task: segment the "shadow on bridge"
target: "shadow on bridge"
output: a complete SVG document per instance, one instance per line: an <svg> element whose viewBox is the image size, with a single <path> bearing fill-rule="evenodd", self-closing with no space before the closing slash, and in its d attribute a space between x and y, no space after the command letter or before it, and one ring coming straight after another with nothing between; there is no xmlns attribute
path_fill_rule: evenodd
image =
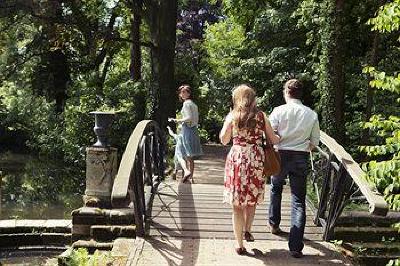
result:
<svg viewBox="0 0 400 266"><path fill-rule="evenodd" d="M168 180L160 184L158 191L153 203L150 225L142 251L136 265L268 265L308 265L321 264L330 265L345 264L350 265L340 254L335 252L332 244L322 241L322 235L321 228L315 226L312 220L312 215L308 214L305 237L304 258L299 260L291 257L287 248L288 233L281 236L272 235L269 231L266 218L268 202L262 204L257 208L253 231L256 241L252 243L245 243L248 251L247 256L238 256L234 250L236 244L232 230L231 207L222 203L223 181L224 157L228 149L219 145L205 146L205 155L201 160L196 162L195 184L183 184L176 180ZM290 196L286 187L282 205L282 228L285 232L289 232L290 222Z"/></svg>
<svg viewBox="0 0 400 266"><path fill-rule="evenodd" d="M157 250L159 254L168 265L193 265L193 261L197 261L199 242L194 242L189 239L185 239L183 232L189 230L193 230L193 238L200 238L198 227L196 212L194 212L189 216L183 216L176 220L174 207L170 206L178 203L178 209L184 208L186 203L194 203L193 196L190 185L179 183L176 191L176 186L165 184L165 188L168 188L169 192L167 193L159 192L155 200L160 202L162 207L157 211L153 212L152 219L150 223L152 228L157 228L157 233L161 237L152 237L148 239L148 243L151 245L152 249ZM168 224L164 225L160 223L154 218L158 217L169 217L172 225L172 227ZM183 240L178 243L172 240L175 238L183 238ZM183 196L185 197L185 201L178 200ZM179 228L178 232L170 228ZM191 252L186 252L188 248ZM190 256L185 255L190 253Z"/></svg>

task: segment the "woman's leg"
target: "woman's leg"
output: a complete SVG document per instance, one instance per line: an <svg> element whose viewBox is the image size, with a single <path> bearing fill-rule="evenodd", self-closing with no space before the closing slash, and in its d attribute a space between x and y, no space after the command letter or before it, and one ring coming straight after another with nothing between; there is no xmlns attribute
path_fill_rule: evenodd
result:
<svg viewBox="0 0 400 266"><path fill-rule="evenodd" d="M245 232L251 232L251 228L253 223L254 217L255 215L256 205L252 206L249 206L245 207Z"/></svg>
<svg viewBox="0 0 400 266"><path fill-rule="evenodd" d="M185 178L184 182L185 181L190 177L191 177L193 183L193 178L194 166L194 162L193 158L189 157L187 157L185 158L186 162L186 165L190 175L186 175L185 173Z"/></svg>
<svg viewBox="0 0 400 266"><path fill-rule="evenodd" d="M188 165L188 167L192 175L193 175L194 171L194 161L192 157L187 157Z"/></svg>
<svg viewBox="0 0 400 266"><path fill-rule="evenodd" d="M193 158L189 157L188 159L189 163L189 167L191 175L192 182L193 182L194 170L194 162Z"/></svg>
<svg viewBox="0 0 400 266"><path fill-rule="evenodd" d="M187 166L187 162L182 158L178 158L178 161L181 166L181 167L183 170L183 176L186 176L190 174L191 173Z"/></svg>
<svg viewBox="0 0 400 266"><path fill-rule="evenodd" d="M234 234L239 246L239 248L243 248L243 237L244 217L244 210L242 207L238 206L233 206L233 211L232 218Z"/></svg>

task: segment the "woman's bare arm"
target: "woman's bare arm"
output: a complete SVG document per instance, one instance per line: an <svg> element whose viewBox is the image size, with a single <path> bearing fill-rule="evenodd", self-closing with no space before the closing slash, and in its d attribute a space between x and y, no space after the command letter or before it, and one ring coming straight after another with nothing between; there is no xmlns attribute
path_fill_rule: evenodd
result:
<svg viewBox="0 0 400 266"><path fill-rule="evenodd" d="M231 116L229 113L225 120L223 127L219 135L220 140L222 144L226 145L230 142L232 135L232 121Z"/></svg>
<svg viewBox="0 0 400 266"><path fill-rule="evenodd" d="M280 137L274 133L274 132L268 119L264 113L265 128L265 132L268 138L271 142L272 144L276 144L279 143L280 139Z"/></svg>

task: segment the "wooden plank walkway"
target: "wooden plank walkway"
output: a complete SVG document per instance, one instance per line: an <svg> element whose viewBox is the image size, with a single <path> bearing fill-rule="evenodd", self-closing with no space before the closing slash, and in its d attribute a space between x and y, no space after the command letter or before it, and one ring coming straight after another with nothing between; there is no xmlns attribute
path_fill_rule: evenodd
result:
<svg viewBox="0 0 400 266"><path fill-rule="evenodd" d="M312 265L319 264L334 265L341 264L351 265L339 254L334 252L331 244L323 242L321 229L313 225L311 211L307 210L308 215L306 224L304 258L296 259L290 257L287 245L288 233L278 236L270 234L267 224L267 210L269 198L269 186L267 189L265 202L258 206L252 231L256 241L252 243L244 243L249 252L248 256L238 256L234 251L236 244L232 230L232 214L230 205L222 203L224 159L229 147L215 146L204 146L205 154L202 160L196 161L196 168L194 184L183 184L176 180L168 180L160 185L159 192L154 201L150 223L148 230L149 235L136 252L136 257L130 260L131 265L249 265ZM282 222L281 227L285 232L289 232L290 220L290 194L288 188L285 188L282 205Z"/></svg>

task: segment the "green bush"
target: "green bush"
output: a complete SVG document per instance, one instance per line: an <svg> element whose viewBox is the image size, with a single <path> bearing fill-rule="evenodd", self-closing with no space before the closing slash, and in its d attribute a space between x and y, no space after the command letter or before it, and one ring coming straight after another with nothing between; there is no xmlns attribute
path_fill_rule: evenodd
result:
<svg viewBox="0 0 400 266"><path fill-rule="evenodd" d="M100 253L97 249L93 255L89 255L88 251L87 250L83 248L78 248L80 249L73 250L68 258L66 258L65 264L68 266L95 266L108 265L112 265L110 253Z"/></svg>

